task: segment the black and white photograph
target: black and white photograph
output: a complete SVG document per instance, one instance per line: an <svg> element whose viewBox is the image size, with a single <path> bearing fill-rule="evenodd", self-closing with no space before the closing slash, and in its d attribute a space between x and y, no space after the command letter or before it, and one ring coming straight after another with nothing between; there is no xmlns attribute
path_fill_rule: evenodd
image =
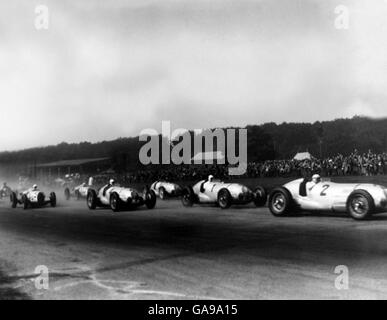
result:
<svg viewBox="0 0 387 320"><path fill-rule="evenodd" d="M215 316L235 319L242 311L238 301L287 300L386 300L387 292L387 1L379 0L8 0L0 1L0 300L102 300L149 301L141 312L149 319ZM191 308L178 306L189 301Z"/></svg>

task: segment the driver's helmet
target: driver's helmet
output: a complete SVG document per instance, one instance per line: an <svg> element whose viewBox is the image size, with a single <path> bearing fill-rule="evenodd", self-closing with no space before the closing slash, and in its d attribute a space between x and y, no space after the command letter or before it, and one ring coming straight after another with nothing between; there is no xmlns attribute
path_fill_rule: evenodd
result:
<svg viewBox="0 0 387 320"><path fill-rule="evenodd" d="M34 191L38 189L38 188L37 184L34 184L32 188Z"/></svg>
<svg viewBox="0 0 387 320"><path fill-rule="evenodd" d="M114 179L110 179L109 182L110 185L114 185L115 184L115 180Z"/></svg>
<svg viewBox="0 0 387 320"><path fill-rule="evenodd" d="M209 175L208 177L208 181L211 182L213 181L214 177L213 175Z"/></svg>
<svg viewBox="0 0 387 320"><path fill-rule="evenodd" d="M314 174L312 177L312 181L316 184L320 182L321 182L321 176L318 174Z"/></svg>

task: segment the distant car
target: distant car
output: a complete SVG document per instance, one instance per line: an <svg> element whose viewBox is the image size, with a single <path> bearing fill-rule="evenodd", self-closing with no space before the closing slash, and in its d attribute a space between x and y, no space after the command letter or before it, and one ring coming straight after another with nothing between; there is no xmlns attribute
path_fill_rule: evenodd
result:
<svg viewBox="0 0 387 320"><path fill-rule="evenodd" d="M16 208L18 204L23 206L24 209L31 208L36 208L45 206L49 204L53 207L56 207L57 201L55 192L51 192L49 197L47 200L45 193L39 190L27 190L27 191L20 193L20 200L15 192L11 192L10 199L12 208Z"/></svg>
<svg viewBox="0 0 387 320"><path fill-rule="evenodd" d="M82 183L82 184L71 189L68 187L65 188L64 193L66 200L70 200L73 197L77 199L78 200L84 198L84 200L87 196L88 192L92 186L90 186L86 183Z"/></svg>
<svg viewBox="0 0 387 320"><path fill-rule="evenodd" d="M87 197L87 204L89 209L93 210L99 207L111 208L115 213L122 210L131 209L144 205L149 209L153 209L156 204L156 196L153 190L146 189L141 193L132 188L127 188L123 187L106 185L97 191L91 188L88 190Z"/></svg>
<svg viewBox="0 0 387 320"><path fill-rule="evenodd" d="M310 180L301 178L290 182L280 187L275 188L269 195L269 209L274 216L284 216L292 214L298 210L313 211L347 212L353 219L362 220L367 218L376 213L387 211L387 190L384 186L372 184L350 183L337 183L333 182L328 179L322 179L316 183Z"/></svg>
<svg viewBox="0 0 387 320"><path fill-rule="evenodd" d="M170 197L177 197L181 195L183 190L181 186L177 184L169 182L163 181L156 181L151 185L150 189L154 191L157 197L158 195L161 200L163 200Z"/></svg>
<svg viewBox="0 0 387 320"><path fill-rule="evenodd" d="M182 202L184 206L189 207L196 203L199 204L217 204L220 208L225 209L235 204L247 204L253 202L258 207L265 206L267 199L265 189L260 186L256 187L254 191L244 185L237 183L227 183L217 180L209 178L209 179L200 181L191 187L191 186L184 189L182 195Z"/></svg>
<svg viewBox="0 0 387 320"><path fill-rule="evenodd" d="M0 199L7 198L9 198L12 193L12 192L11 188L6 185L3 185L3 186L0 191Z"/></svg>

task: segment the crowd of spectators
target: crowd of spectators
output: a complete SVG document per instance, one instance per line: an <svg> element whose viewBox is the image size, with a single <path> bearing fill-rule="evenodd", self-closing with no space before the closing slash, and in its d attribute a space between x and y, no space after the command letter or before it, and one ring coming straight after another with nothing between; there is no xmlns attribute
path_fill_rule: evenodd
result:
<svg viewBox="0 0 387 320"><path fill-rule="evenodd" d="M252 162L248 163L246 173L241 177L248 178L279 177L303 177L318 173L323 176L344 176L359 175L370 176L387 174L387 153L376 154L370 151L367 153L360 153L356 150L349 155L345 156L341 154L334 156L321 159L314 158L301 160L289 159L291 160L271 160L260 162ZM150 167L121 174L105 174L93 176L94 185L103 185L111 178L116 178L118 182L124 185L129 185L133 183L150 183L158 180L173 181L197 181L207 178L210 174L218 179L227 180L234 177L229 175L228 165L214 165L182 165L158 166ZM89 176L72 175L63 179L55 179L56 185L75 185L88 181ZM46 184L52 184L52 181Z"/></svg>
<svg viewBox="0 0 387 320"><path fill-rule="evenodd" d="M302 176L309 175L313 173L318 173L324 176L342 176L359 175L370 176L387 173L387 168L386 164L387 160L387 153L377 154L370 151L368 153L360 154L355 150L354 152L347 156L340 154L322 159L311 158L300 161L292 159L293 160L279 160L267 161L260 163L249 163L247 172L247 176L252 177L265 177L288 176Z"/></svg>
<svg viewBox="0 0 387 320"><path fill-rule="evenodd" d="M249 162L244 177L254 178L265 177L300 177L318 173L324 176L338 176L361 175L370 176L374 175L387 174L387 153L377 154L370 151L367 153L360 153L356 150L347 156L340 154L322 159L313 158L302 160L272 160L261 162ZM142 170L126 174L121 178L126 182L130 183L137 182L144 182L160 180L175 181L193 181L202 179L206 177L210 174L218 178L226 180L230 177L228 173L228 167L225 165L183 165L179 166L161 167L156 170Z"/></svg>

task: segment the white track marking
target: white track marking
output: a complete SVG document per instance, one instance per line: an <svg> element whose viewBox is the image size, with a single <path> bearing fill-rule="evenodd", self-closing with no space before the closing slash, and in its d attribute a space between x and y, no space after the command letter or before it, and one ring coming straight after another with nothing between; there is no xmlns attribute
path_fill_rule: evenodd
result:
<svg viewBox="0 0 387 320"><path fill-rule="evenodd" d="M103 289L111 292L116 294L117 290L124 291L119 293L124 295L137 294L149 294L154 295L169 296L179 298L207 299L210 300L218 300L217 298L205 296L201 296L189 295L175 292L154 290L135 289L146 284L132 281L110 280L107 279L103 280L98 280L95 275L91 275L89 280L81 280L68 283L63 285L57 286L54 289L54 291L58 291L69 288L85 284L91 284ZM123 287L122 288L110 285L108 284L115 284Z"/></svg>

